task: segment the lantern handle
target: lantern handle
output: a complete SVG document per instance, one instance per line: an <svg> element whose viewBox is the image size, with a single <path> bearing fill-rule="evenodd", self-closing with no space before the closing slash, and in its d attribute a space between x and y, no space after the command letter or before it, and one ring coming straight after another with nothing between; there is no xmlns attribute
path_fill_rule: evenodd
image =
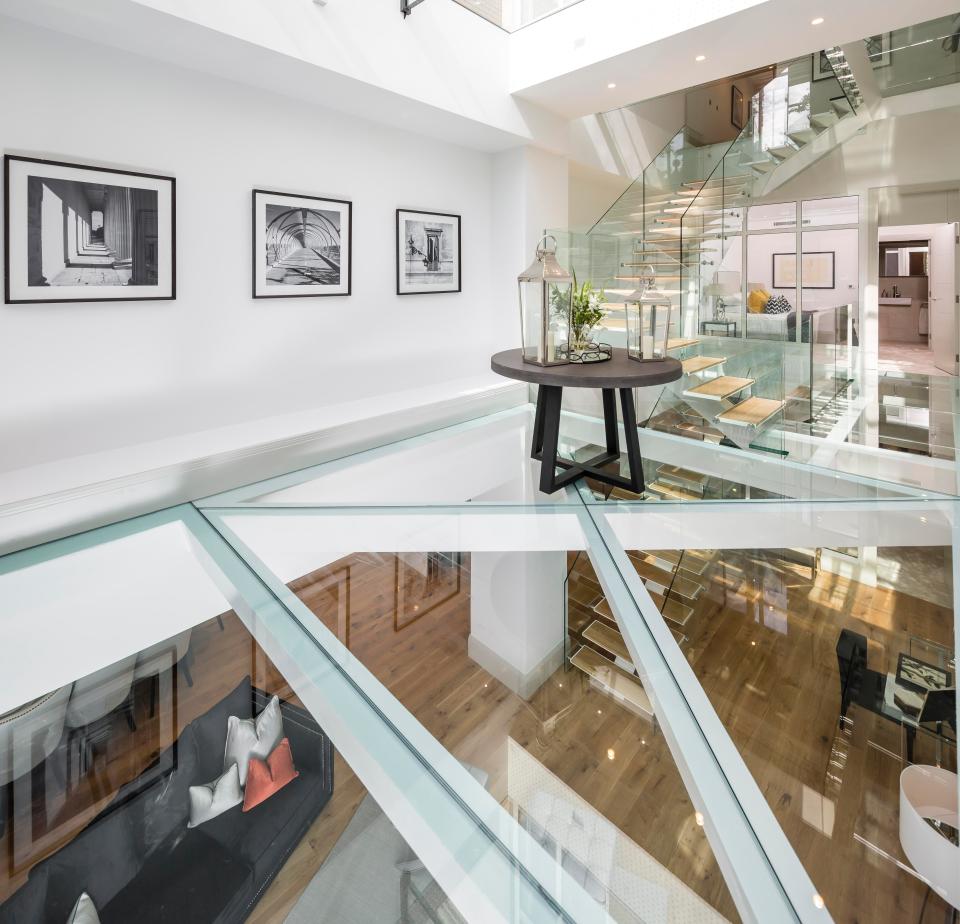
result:
<svg viewBox="0 0 960 924"><path fill-rule="evenodd" d="M555 254L558 246L558 242L555 236L551 234L546 234L539 239L536 246L536 250L537 254L551 252ZM544 243L549 240L553 240L554 244L554 247L552 251L541 249L541 243Z"/></svg>

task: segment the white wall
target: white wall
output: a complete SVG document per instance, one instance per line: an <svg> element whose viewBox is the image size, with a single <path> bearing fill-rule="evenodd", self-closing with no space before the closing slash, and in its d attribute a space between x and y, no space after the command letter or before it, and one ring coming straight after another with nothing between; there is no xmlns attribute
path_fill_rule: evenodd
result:
<svg viewBox="0 0 960 924"><path fill-rule="evenodd" d="M235 84L2 19L0 30L0 83L18 90L6 97L0 122L0 147L5 151L172 175L177 178L178 298L167 302L0 306L0 470L363 397L484 371L494 342L502 343L517 310L491 297L493 165L491 156L362 121ZM353 200L353 296L340 298L252 300L251 291L250 191L255 187L333 196ZM463 294L395 296L395 209L401 205L463 214Z"/></svg>
<svg viewBox="0 0 960 924"><path fill-rule="evenodd" d="M236 0L200 3L183 0L4 0L3 12L43 27L74 34L83 40L101 43L381 122L492 151L554 134L555 146L563 146L563 121L508 93L508 35L469 10L447 0L422 4L413 16L403 20L397 0L365 0L329 3L324 8L307 0Z"/></svg>

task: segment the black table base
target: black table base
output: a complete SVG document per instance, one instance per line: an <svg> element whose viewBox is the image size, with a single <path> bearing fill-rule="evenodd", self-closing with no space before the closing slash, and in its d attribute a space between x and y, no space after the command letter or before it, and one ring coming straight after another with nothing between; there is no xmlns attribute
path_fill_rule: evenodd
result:
<svg viewBox="0 0 960 924"><path fill-rule="evenodd" d="M548 495L586 475L602 483L641 494L645 487L632 388L602 388L602 395L605 429L606 451L583 462L576 462L558 457L559 432L563 386L540 384L538 391L531 458L541 462L540 491ZM616 391L619 391L624 425L629 478L605 471L601 467L620 460L620 452L618 424L616 409ZM557 467L564 470L558 476Z"/></svg>

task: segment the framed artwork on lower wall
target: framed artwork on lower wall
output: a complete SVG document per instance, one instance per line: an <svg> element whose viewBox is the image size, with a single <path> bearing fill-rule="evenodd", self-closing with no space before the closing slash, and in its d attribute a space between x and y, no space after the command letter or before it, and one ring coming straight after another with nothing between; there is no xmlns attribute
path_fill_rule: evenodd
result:
<svg viewBox="0 0 960 924"><path fill-rule="evenodd" d="M802 257L802 272L800 281L802 289L835 289L835 252L803 252ZM772 288L795 289L798 283L796 253L775 253L772 257Z"/></svg>
<svg viewBox="0 0 960 924"><path fill-rule="evenodd" d="M175 181L173 177L12 155L4 155L4 228L5 300L6 304L174 299L176 294Z"/></svg>
<svg viewBox="0 0 960 924"><path fill-rule="evenodd" d="M348 201L254 189L253 197L253 297L258 298L350 295L352 282L352 203Z"/></svg>
<svg viewBox="0 0 960 924"><path fill-rule="evenodd" d="M405 209L398 209L396 214L397 226L396 231L397 291L398 295L461 292L461 215Z"/></svg>

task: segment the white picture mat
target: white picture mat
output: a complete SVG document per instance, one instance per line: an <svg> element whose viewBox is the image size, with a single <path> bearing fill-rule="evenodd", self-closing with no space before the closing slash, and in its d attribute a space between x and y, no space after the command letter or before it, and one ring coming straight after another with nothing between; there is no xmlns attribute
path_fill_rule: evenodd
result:
<svg viewBox="0 0 960 924"><path fill-rule="evenodd" d="M323 199L307 196L267 193L256 190L254 202L254 295L270 297L288 295L304 296L311 295L348 295L350 290L351 244L352 231L350 204L344 201ZM303 208L314 210L335 211L340 214L340 284L336 285L291 285L280 283L267 284L266 265L266 208L268 204L280 205L286 208Z"/></svg>
<svg viewBox="0 0 960 924"><path fill-rule="evenodd" d="M124 300L138 298L170 298L173 293L172 260L173 256L171 247L173 226L172 205L173 185L169 179L119 173L108 170L95 170L83 167L65 166L10 159L9 164L9 270L10 299L15 300L46 302L63 299ZM27 185L29 176L152 190L158 192L158 284L154 286L29 286L27 252Z"/></svg>
<svg viewBox="0 0 960 924"><path fill-rule="evenodd" d="M398 215L397 256L398 266L398 293L403 294L413 294L433 291L442 292L459 292L461 287L461 221L460 216L442 213L430 213L404 210L400 209ZM449 281L418 281L414 283L407 283L405 279L406 249L406 225L407 221L448 225L453 227L454 243L453 279Z"/></svg>

